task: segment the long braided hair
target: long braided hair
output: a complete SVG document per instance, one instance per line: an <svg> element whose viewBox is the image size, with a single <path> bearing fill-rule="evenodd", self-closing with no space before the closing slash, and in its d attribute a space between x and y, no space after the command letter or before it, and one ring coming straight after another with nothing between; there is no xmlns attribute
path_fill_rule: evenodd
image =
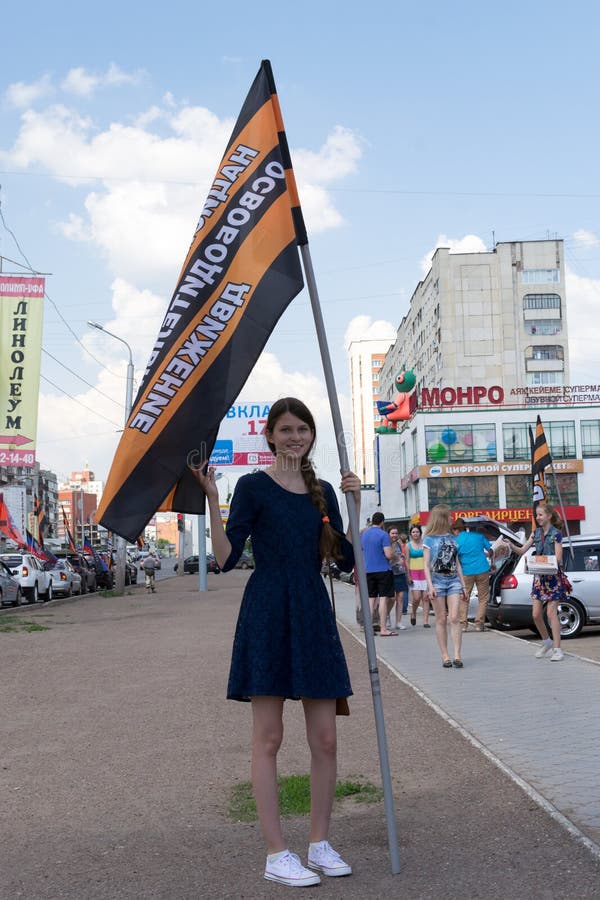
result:
<svg viewBox="0 0 600 900"><path fill-rule="evenodd" d="M319 542L319 552L322 560L336 560L341 558L340 540L339 536L328 521L329 515L322 487L317 477L309 456L316 439L316 428L313 416L307 406L297 398L288 397L277 400L270 409L265 428L265 432L272 432L278 419L285 413L289 413L295 416L307 425L311 429L313 436L310 446L300 462L300 470L312 502L319 512L323 520ZM275 445L267 439L270 451L275 452Z"/></svg>

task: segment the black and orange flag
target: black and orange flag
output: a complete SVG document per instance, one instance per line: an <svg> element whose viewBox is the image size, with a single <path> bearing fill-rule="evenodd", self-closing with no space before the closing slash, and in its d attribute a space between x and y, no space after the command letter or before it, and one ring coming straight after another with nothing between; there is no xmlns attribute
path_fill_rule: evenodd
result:
<svg viewBox="0 0 600 900"><path fill-rule="evenodd" d="M531 450L532 470L532 504L534 525L538 525L535 517L538 504L547 502L547 489L544 472L546 467L551 465L552 461L550 452L541 420L539 414L537 417L535 437L530 426L529 433Z"/></svg>
<svg viewBox="0 0 600 900"><path fill-rule="evenodd" d="M65 512L64 507L61 506L62 515L63 519L63 523L66 537L69 548L73 553L78 553L77 548L72 534L69 527L69 523Z"/></svg>
<svg viewBox="0 0 600 900"><path fill-rule="evenodd" d="M304 286L298 247L307 241L270 62L263 61L243 106L208 196L111 468L97 516L102 526L134 542L158 508L192 514L204 511L204 495L189 470L187 463L209 458L221 421L241 391L280 316Z"/></svg>
<svg viewBox="0 0 600 900"><path fill-rule="evenodd" d="M45 530L46 520L44 509L40 503L37 494L34 497L34 516L37 521L38 538L38 542L42 550L44 549L44 538L43 538Z"/></svg>

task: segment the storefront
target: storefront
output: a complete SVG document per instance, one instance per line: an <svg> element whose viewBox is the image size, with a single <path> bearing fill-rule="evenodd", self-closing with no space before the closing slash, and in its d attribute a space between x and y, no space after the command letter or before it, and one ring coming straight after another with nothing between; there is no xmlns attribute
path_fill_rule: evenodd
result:
<svg viewBox="0 0 600 900"><path fill-rule="evenodd" d="M489 388L474 385L463 388L444 388L421 392L415 412L398 434L378 435L375 444L380 504L388 518L427 520L429 510L438 503L448 504L455 515L486 514L517 527L522 525L528 528L531 521L531 472L529 430L540 415L553 459L554 477L548 469L546 475L550 501L557 506L559 491L571 533L600 533L600 386L582 386L512 391L507 397L500 385Z"/></svg>

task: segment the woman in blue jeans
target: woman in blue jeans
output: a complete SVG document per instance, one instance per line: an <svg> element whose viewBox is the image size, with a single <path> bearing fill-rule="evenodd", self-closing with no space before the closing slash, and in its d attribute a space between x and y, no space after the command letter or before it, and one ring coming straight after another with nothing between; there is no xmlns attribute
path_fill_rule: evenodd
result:
<svg viewBox="0 0 600 900"><path fill-rule="evenodd" d="M463 668L461 655L462 631L460 620L460 602L466 592L464 578L458 556L458 546L455 538L451 531L452 523L451 509L445 505L437 505L430 512L424 544L424 565L429 594L435 610L436 636L442 657L443 668ZM448 642L447 631L448 618L450 623L450 629L453 647L453 661L449 659L447 646Z"/></svg>

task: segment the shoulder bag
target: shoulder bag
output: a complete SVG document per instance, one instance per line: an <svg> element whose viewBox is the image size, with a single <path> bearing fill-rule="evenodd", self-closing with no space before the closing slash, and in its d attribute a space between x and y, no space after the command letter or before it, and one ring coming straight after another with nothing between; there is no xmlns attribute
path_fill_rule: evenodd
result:
<svg viewBox="0 0 600 900"><path fill-rule="evenodd" d="M345 697L338 697L336 700L336 716L349 716L350 714L348 699ZM329 577L332 607L334 618L336 617L336 613L334 595L333 578L331 573L331 569L329 566Z"/></svg>

